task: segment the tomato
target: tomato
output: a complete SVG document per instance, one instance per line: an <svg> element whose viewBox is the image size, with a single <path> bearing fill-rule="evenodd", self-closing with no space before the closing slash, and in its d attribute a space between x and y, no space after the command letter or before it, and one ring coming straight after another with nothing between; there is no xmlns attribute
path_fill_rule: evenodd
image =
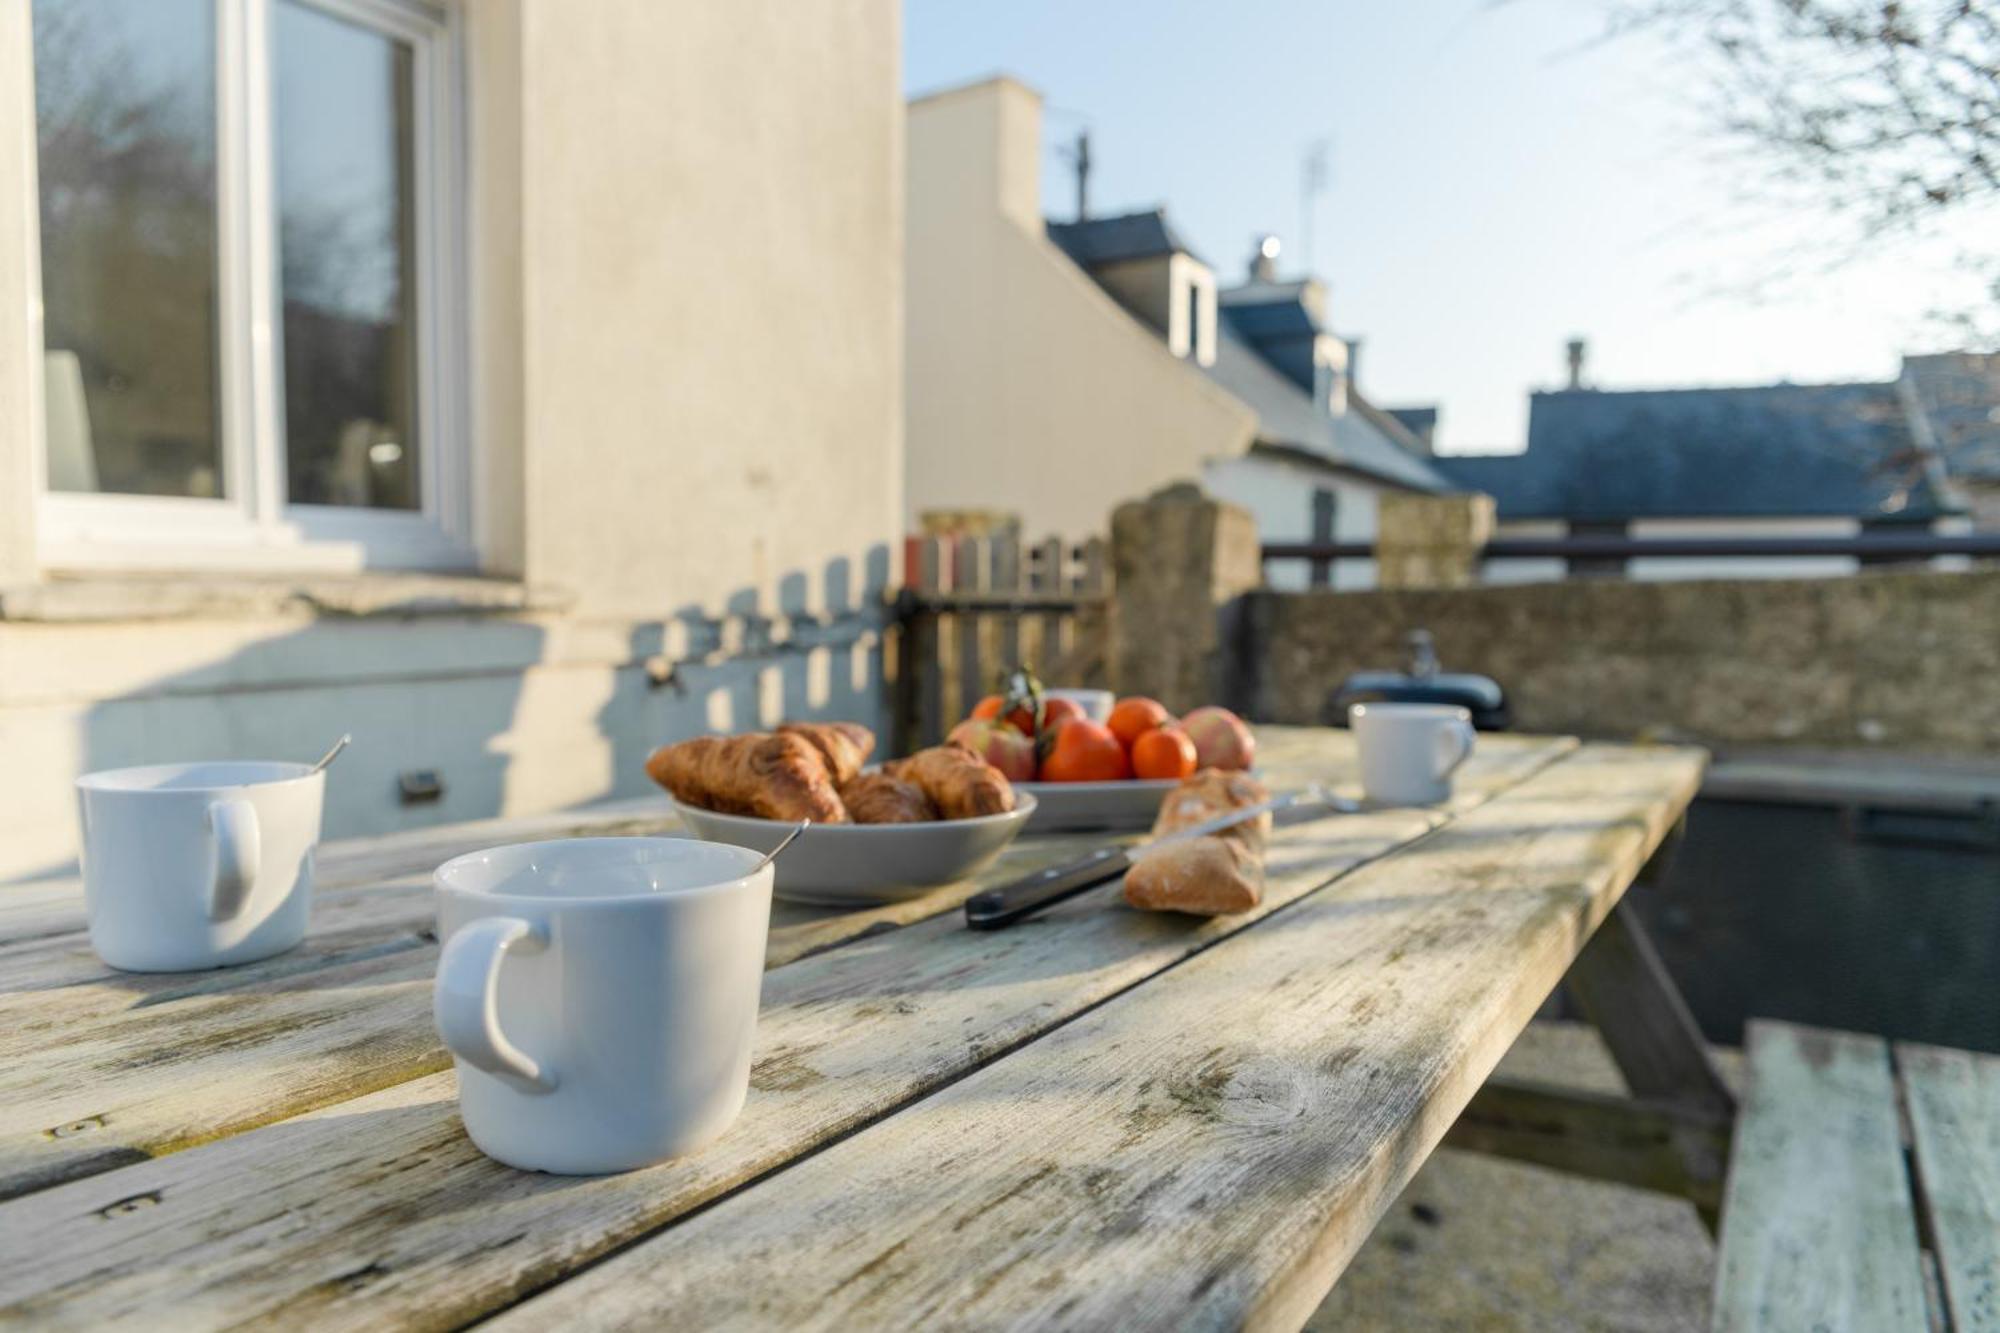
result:
<svg viewBox="0 0 2000 1333"><path fill-rule="evenodd" d="M1000 695L988 695L981 699L968 716L968 720L986 721L1000 719L1005 710L1005 721L1030 738L1037 736L1032 707L1024 701L1007 710L1007 701ZM1052 737L1064 721L1085 717L1082 707L1070 698L1045 698L1043 702L1043 723L1040 734L1044 737Z"/></svg>
<svg viewBox="0 0 2000 1333"><path fill-rule="evenodd" d="M1129 750L1145 734L1172 720L1172 716L1165 707L1153 699L1136 696L1119 700L1109 714L1108 727Z"/></svg>
<svg viewBox="0 0 2000 1333"><path fill-rule="evenodd" d="M1113 781L1131 778L1131 768L1124 747L1108 727L1080 718L1073 718L1064 722L1056 733L1053 747L1041 764L1040 779L1049 782Z"/></svg>
<svg viewBox="0 0 2000 1333"><path fill-rule="evenodd" d="M1157 727L1140 735L1131 748L1131 762L1134 775L1141 779L1182 779L1195 773L1197 765L1197 752L1194 742L1182 731L1174 727Z"/></svg>

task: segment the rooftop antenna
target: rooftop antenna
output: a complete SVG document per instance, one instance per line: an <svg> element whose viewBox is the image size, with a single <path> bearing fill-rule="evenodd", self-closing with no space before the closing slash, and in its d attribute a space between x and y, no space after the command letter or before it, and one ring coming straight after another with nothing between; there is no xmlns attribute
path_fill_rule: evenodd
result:
<svg viewBox="0 0 2000 1333"><path fill-rule="evenodd" d="M1309 142L1303 153L1301 163L1300 201L1301 219L1300 233L1302 270L1309 276L1313 269L1313 248L1317 199L1327 188L1331 179L1330 156L1333 142L1327 136Z"/></svg>
<svg viewBox="0 0 2000 1333"><path fill-rule="evenodd" d="M1088 218L1088 179L1092 163L1088 128L1078 130L1073 148L1058 148L1059 153L1073 164L1076 177L1076 221L1081 222Z"/></svg>

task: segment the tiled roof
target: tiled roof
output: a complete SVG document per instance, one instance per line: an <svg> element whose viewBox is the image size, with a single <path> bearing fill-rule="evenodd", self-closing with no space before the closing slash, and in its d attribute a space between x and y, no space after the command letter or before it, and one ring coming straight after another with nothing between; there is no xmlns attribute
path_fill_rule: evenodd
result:
<svg viewBox="0 0 2000 1333"><path fill-rule="evenodd" d="M1460 489L1423 459L1399 446L1382 424L1355 407L1358 396L1350 395L1350 410L1337 418L1316 405L1308 393L1272 367L1222 321L1218 321L1217 358L1208 375L1258 414L1257 441L1307 453L1335 466L1346 467L1404 487L1437 493Z"/></svg>
<svg viewBox="0 0 2000 1333"><path fill-rule="evenodd" d="M1049 238L1078 264L1086 269L1098 264L1179 252L1188 253L1188 248L1171 229L1162 210L1155 210L1062 223L1051 221L1045 225Z"/></svg>
<svg viewBox="0 0 2000 1333"><path fill-rule="evenodd" d="M1956 477L2000 483L2000 353L1959 353L1904 357L1903 378L1927 422L1948 472Z"/></svg>
<svg viewBox="0 0 2000 1333"><path fill-rule="evenodd" d="M1437 458L1439 469L1461 485L1494 494L1500 517L1614 521L1634 518L1832 516L1917 518L1945 509L1921 463L1895 385L1891 383L1624 391L1569 390L1532 395L1528 449L1521 454Z"/></svg>

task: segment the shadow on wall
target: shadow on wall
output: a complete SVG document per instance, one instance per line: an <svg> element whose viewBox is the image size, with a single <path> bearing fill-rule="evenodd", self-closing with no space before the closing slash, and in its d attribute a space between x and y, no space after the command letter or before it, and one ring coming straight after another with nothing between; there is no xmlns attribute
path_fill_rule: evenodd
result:
<svg viewBox="0 0 2000 1333"><path fill-rule="evenodd" d="M51 743L42 765L13 775L18 804L4 826L21 851L0 857L0 883L64 877L76 873L74 778L80 772L152 763L231 758L313 759L344 731L355 737L328 784L324 836L349 837L499 815L529 814L653 792L642 762L657 744L706 732L754 729L788 719L861 721L886 736L883 658L891 561L888 546L878 544L857 561L835 558L815 578L801 571L783 576L770 607L750 588L732 594L719 615L691 604L658 621L633 622L580 615L512 616L395 613L321 617L287 632L259 637L194 666L150 679L90 704L75 719L74 743ZM412 803L402 794L403 777L434 774L436 797ZM98 651L88 636L97 629L129 637L171 628L83 628L74 652Z"/></svg>

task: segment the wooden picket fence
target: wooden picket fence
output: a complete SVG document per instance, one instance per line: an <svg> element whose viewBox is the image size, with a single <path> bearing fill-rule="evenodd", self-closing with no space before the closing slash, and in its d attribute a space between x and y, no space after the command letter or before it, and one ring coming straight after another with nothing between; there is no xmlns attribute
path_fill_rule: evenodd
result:
<svg viewBox="0 0 2000 1333"><path fill-rule="evenodd" d="M1100 537L1074 544L1055 537L1026 547L1010 535L979 537L920 537L909 542L907 583L896 605L899 632L894 693L897 753L936 743L1012 668L1025 664L1050 686L1101 686L1105 683L1110 576L1107 545Z"/></svg>

